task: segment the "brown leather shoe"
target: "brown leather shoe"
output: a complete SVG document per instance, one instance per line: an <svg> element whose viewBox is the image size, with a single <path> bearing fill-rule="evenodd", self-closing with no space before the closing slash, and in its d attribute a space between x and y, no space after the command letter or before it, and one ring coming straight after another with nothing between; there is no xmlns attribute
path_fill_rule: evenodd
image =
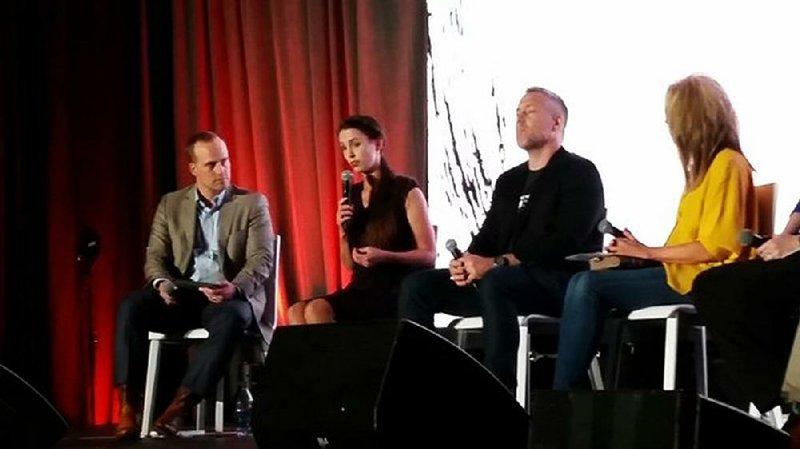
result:
<svg viewBox="0 0 800 449"><path fill-rule="evenodd" d="M137 421L137 413L141 412L141 399L139 394L131 388L122 384L119 388L120 400L120 415L118 424L114 435L116 440L137 440L140 436L140 427Z"/></svg>
<svg viewBox="0 0 800 449"><path fill-rule="evenodd" d="M162 437L172 437L177 436L178 428L177 423L183 413L199 403L201 397L194 394L186 387L180 386L172 402L161 415L153 424L153 430Z"/></svg>

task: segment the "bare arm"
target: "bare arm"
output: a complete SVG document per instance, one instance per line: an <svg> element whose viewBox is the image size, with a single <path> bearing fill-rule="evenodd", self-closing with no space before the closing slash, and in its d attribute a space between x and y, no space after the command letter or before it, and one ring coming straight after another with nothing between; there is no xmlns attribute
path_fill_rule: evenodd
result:
<svg viewBox="0 0 800 449"><path fill-rule="evenodd" d="M419 188L411 189L406 198L405 207L408 221L415 239L416 248L409 251L398 252L384 250L372 247L354 248L350 254L353 262L363 266L370 266L380 263L392 263L432 267L435 260L435 254L433 230L427 214L427 205L424 196Z"/></svg>
<svg viewBox="0 0 800 449"><path fill-rule="evenodd" d="M434 234L432 226L429 220L427 209L427 203L423 194L419 188L414 188L408 192L405 204L407 217L415 239L416 245L416 249L410 251L400 252L392 252L386 251L386 261L411 265L426 266L433 267L435 260L435 251Z"/></svg>
<svg viewBox="0 0 800 449"><path fill-rule="evenodd" d="M800 213L796 212L792 212L786 225L784 229L781 234L787 235L796 234L800 231Z"/></svg>
<svg viewBox="0 0 800 449"><path fill-rule="evenodd" d="M352 218L353 212L353 208L351 204L346 203L346 199L342 198L339 204L336 221L339 228L339 237L340 259L341 263L349 270L353 270L353 259L351 253L351 249L348 240L346 232L344 228L344 223Z"/></svg>
<svg viewBox="0 0 800 449"><path fill-rule="evenodd" d="M608 248L608 251L618 255L636 257L653 260L666 263L695 264L708 262L712 262L716 260L713 255L709 253L701 243L697 241L683 244L674 245L659 247L649 247L640 243L626 228L625 233L626 237L615 239Z"/></svg>
<svg viewBox="0 0 800 449"><path fill-rule="evenodd" d="M647 258L661 262L669 263L690 264L697 264L717 261L705 248L700 242L691 242L689 243L669 246L649 248L649 253L650 257Z"/></svg>

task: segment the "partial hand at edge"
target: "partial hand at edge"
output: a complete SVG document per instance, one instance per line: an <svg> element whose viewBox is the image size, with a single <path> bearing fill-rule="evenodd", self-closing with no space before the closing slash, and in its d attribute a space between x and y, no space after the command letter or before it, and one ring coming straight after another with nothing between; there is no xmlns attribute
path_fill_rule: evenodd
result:
<svg viewBox="0 0 800 449"><path fill-rule="evenodd" d="M164 280L158 283L158 288L159 294L164 301L168 306L174 305L176 302L172 294L176 291L178 287L174 283L168 279L164 279Z"/></svg>
<svg viewBox="0 0 800 449"><path fill-rule="evenodd" d="M774 236L762 245L757 248L756 251L761 258L766 261L781 259L800 250L800 238L796 235L788 235L782 234Z"/></svg>

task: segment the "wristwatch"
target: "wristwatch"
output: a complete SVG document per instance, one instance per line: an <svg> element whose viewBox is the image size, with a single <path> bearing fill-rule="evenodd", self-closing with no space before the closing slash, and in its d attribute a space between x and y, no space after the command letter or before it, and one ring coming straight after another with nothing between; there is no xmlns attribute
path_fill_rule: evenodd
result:
<svg viewBox="0 0 800 449"><path fill-rule="evenodd" d="M510 263L509 259L505 256L501 255L502 256L496 256L494 259L494 266L506 266L510 265Z"/></svg>

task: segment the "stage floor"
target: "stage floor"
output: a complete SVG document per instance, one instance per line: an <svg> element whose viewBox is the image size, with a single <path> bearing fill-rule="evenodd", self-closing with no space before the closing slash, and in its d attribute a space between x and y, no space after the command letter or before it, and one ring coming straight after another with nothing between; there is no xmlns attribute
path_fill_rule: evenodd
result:
<svg viewBox="0 0 800 449"><path fill-rule="evenodd" d="M213 449L221 448L230 449L258 449L253 437L239 437L233 431L226 432L221 435L210 435L165 439L154 439L150 438L142 440L123 443L116 442L112 436L114 428L112 425L81 430L71 430L54 448L84 449L107 448L174 448Z"/></svg>

